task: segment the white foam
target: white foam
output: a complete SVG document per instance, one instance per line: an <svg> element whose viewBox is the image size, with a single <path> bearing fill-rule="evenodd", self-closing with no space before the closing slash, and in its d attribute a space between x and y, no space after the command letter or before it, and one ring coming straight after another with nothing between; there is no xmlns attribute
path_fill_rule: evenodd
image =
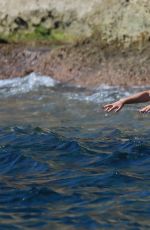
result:
<svg viewBox="0 0 150 230"><path fill-rule="evenodd" d="M2 80L0 80L0 94L7 96L19 94L26 93L31 91L36 90L40 87L42 86L47 87L54 87L58 82L50 77L46 76L42 76L33 72L33 73L30 74L23 78L17 78Z"/></svg>
<svg viewBox="0 0 150 230"><path fill-rule="evenodd" d="M90 102L96 103L109 102L114 100L114 98L118 99L122 97L126 97L130 95L131 94L130 90L127 90L118 86L101 85L101 86L96 89L95 90L88 93L88 96L85 92L77 93L66 93L66 95L69 99L74 100L76 100Z"/></svg>
<svg viewBox="0 0 150 230"><path fill-rule="evenodd" d="M67 87L65 92L60 90L59 92L61 96L66 96L64 97L70 100L84 101L88 103L88 102L97 103L97 104L105 102L109 102L120 99L120 98L129 96L129 95L145 89L150 87L150 86L145 87L145 86L138 87L134 87L126 89L122 87L116 86L102 85L97 88L90 91L90 90L79 90L79 87L76 87L77 91L74 89L73 92L71 87ZM19 95L33 91L37 91L41 87L52 87L56 86L59 82L50 77L46 76L42 76L33 72L27 76L23 78L16 78L4 80L0 80L0 96L8 97L9 96L15 95ZM39 97L39 100L42 100L43 97ZM61 87L61 85L58 86Z"/></svg>
<svg viewBox="0 0 150 230"><path fill-rule="evenodd" d="M113 100L118 100L121 98L127 97L135 93L139 92L143 90L150 89L150 85L144 86L135 86L127 88L122 87L118 86L111 86L104 84L101 85L94 90L89 93L88 95L85 93L84 92L72 94L73 93L67 93L67 96L69 99L83 101L95 103L97 104L105 102L105 103L115 101Z"/></svg>

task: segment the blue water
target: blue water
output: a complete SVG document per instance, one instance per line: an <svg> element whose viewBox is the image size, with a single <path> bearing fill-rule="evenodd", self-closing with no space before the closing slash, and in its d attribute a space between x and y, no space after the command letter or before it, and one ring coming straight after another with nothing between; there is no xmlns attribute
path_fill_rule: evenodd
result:
<svg viewBox="0 0 150 230"><path fill-rule="evenodd" d="M0 96L0 112L0 229L4 230L33 229L85 230L110 229L150 229L150 145L149 114L145 115L140 114L136 111L143 105L128 105L119 113L106 114L102 109L102 105L118 98L140 90L136 88L128 89L111 88L104 86L98 89L91 90L69 87L51 83L44 77L45 83L39 83L39 78L31 76L27 79L7 82L1 81Z"/></svg>

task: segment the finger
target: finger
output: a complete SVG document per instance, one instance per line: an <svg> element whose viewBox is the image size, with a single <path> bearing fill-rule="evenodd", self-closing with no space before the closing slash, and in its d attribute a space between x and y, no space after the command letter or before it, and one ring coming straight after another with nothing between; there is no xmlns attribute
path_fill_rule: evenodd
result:
<svg viewBox="0 0 150 230"><path fill-rule="evenodd" d="M149 112L150 110L150 106L147 106L146 108L146 112Z"/></svg>
<svg viewBox="0 0 150 230"><path fill-rule="evenodd" d="M110 109L110 107L104 109L106 110L104 111L108 112Z"/></svg>
<svg viewBox="0 0 150 230"><path fill-rule="evenodd" d="M107 110L109 111L107 112L110 112L114 110L116 108L113 106Z"/></svg>
<svg viewBox="0 0 150 230"><path fill-rule="evenodd" d="M108 105L104 105L103 108L106 108L112 106L112 104L106 104Z"/></svg>
<svg viewBox="0 0 150 230"><path fill-rule="evenodd" d="M141 109L138 111L142 113L146 112L145 108Z"/></svg>
<svg viewBox="0 0 150 230"><path fill-rule="evenodd" d="M141 113L144 113L144 110L142 109L138 111Z"/></svg>
<svg viewBox="0 0 150 230"><path fill-rule="evenodd" d="M121 108L122 107L117 107L119 108L115 109L115 112L119 112Z"/></svg>
<svg viewBox="0 0 150 230"><path fill-rule="evenodd" d="M104 108L105 111L109 110L112 106L113 105L110 105Z"/></svg>
<svg viewBox="0 0 150 230"><path fill-rule="evenodd" d="M139 111L141 112L145 112L147 108L147 106L145 107L140 109Z"/></svg>
<svg viewBox="0 0 150 230"><path fill-rule="evenodd" d="M147 114L149 111L148 107L145 111Z"/></svg>

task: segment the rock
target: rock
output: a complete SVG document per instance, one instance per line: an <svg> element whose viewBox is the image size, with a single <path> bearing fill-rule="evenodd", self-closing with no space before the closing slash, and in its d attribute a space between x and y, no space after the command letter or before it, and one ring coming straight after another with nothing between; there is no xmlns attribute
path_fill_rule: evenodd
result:
<svg viewBox="0 0 150 230"><path fill-rule="evenodd" d="M83 0L31 0L28 2L25 0L0 0L0 57L0 79L14 77L22 77L33 71L53 77L58 80L67 83L76 84L88 87L96 87L101 84L120 85L126 86L135 85L150 85L150 68L149 64L150 56L150 0ZM56 43L62 46L49 50L50 44ZM8 41L23 42L21 43L10 44L5 45ZM41 46L48 44L45 48Z"/></svg>
<svg viewBox="0 0 150 230"><path fill-rule="evenodd" d="M74 85L78 85L89 88L94 88L100 86L101 84L116 85L124 86L126 87L136 85L141 86L146 85L150 85L150 67L149 63L150 57L150 47L147 47L141 54L137 51L131 49L123 52L122 51L112 52L109 53L107 49L102 50L97 47L93 48L93 44L91 42L83 45L67 46L63 46L51 49L49 47L31 47L22 45L6 44L0 44L0 56L1 54L0 63L0 79L19 77L23 77L32 72L40 73L41 75L45 75L50 76L59 81L63 83Z"/></svg>
<svg viewBox="0 0 150 230"><path fill-rule="evenodd" d="M55 34L55 31L63 34L63 36L59 36L59 39L64 40L72 40L72 42L90 37L99 36L99 42L104 45L107 44L118 43L125 47L129 47L132 43L137 44L139 49L146 42L150 39L150 1L148 0L96 0L83 0L85 1L77 0L30 0L30 2L26 2L26 0L0 0L0 37L17 38L25 39L27 34L31 34L30 39L36 39L36 36L42 35L41 38L46 34L37 33L37 27L48 30L47 39L51 37L51 34ZM20 36L20 33L25 35Z"/></svg>

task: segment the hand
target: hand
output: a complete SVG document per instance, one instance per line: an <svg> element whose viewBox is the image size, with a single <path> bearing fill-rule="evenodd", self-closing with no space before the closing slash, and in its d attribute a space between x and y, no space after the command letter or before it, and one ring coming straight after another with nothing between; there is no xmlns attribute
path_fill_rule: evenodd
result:
<svg viewBox="0 0 150 230"><path fill-rule="evenodd" d="M123 101L120 100L111 104L108 104L103 107L106 112L109 112L113 111L118 112L120 109L121 111L121 109L124 105Z"/></svg>
<svg viewBox="0 0 150 230"><path fill-rule="evenodd" d="M143 113L150 112L150 105L147 106L139 110L139 112Z"/></svg>

